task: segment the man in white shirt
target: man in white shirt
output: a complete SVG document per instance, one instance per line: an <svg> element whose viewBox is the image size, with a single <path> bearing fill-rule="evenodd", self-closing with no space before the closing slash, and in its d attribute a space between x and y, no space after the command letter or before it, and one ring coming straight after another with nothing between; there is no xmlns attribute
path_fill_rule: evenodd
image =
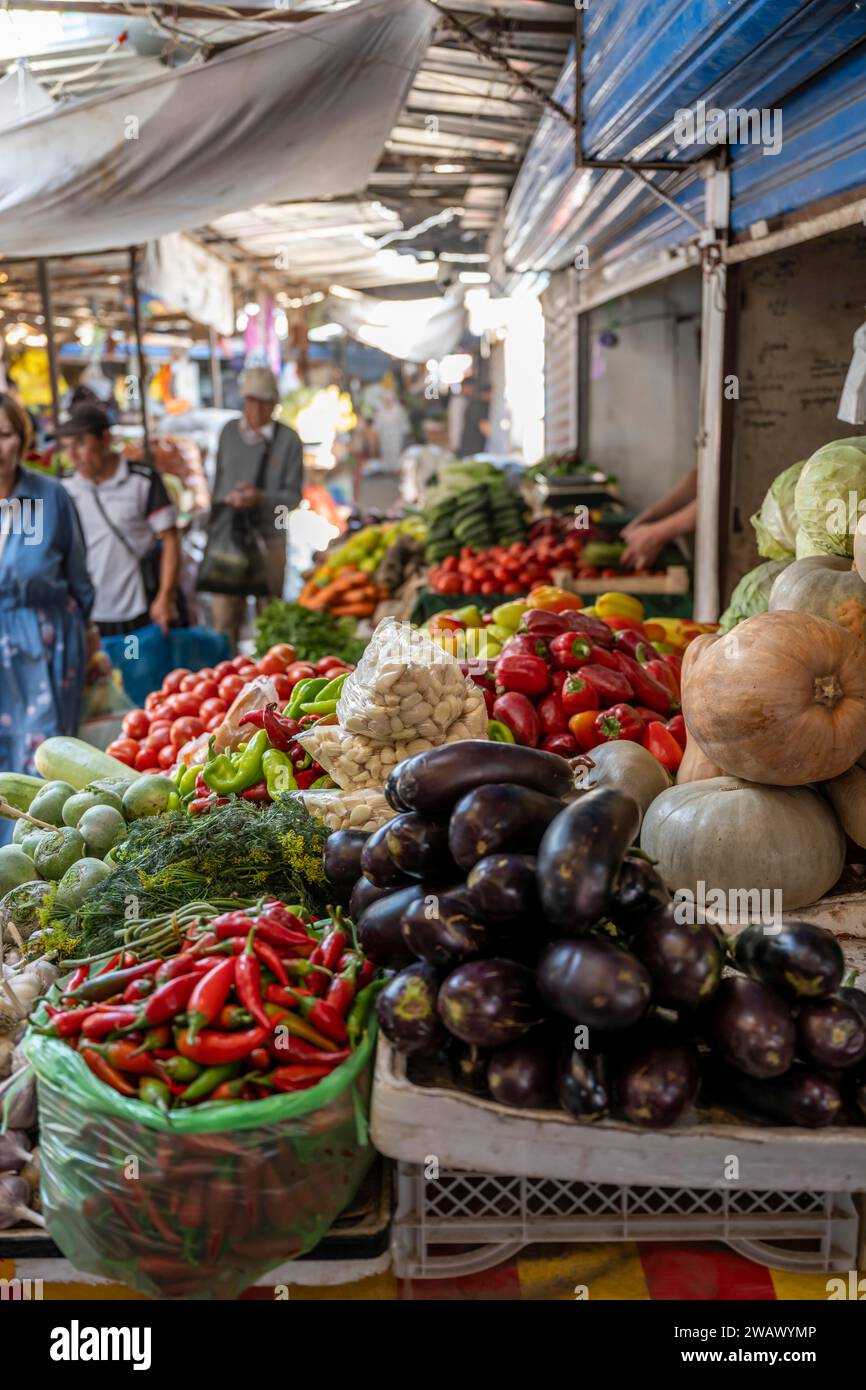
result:
<svg viewBox="0 0 866 1390"><path fill-rule="evenodd" d="M92 616L102 636L123 635L155 622L166 633L175 613L175 594L180 564L180 547L176 524L176 511L157 472L147 464L129 461L112 446L110 421L101 407L84 403L75 409L59 433L77 471L63 482L77 507L86 543L88 568L96 593ZM153 592L148 593L142 563L146 556L154 577Z"/></svg>

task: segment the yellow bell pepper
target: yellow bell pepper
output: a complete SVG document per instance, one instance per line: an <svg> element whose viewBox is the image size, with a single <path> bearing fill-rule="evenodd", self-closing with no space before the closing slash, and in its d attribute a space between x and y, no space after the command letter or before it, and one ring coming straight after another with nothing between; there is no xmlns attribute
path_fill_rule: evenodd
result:
<svg viewBox="0 0 866 1390"><path fill-rule="evenodd" d="M595 603L595 607L600 617L624 617L642 624L644 617L644 605L634 596L629 594L617 592L609 592L598 597Z"/></svg>
<svg viewBox="0 0 866 1390"><path fill-rule="evenodd" d="M531 590L527 597L527 607L531 609L542 609L546 611L559 612L574 609L580 609L584 606L579 595L571 593L553 585L544 585Z"/></svg>

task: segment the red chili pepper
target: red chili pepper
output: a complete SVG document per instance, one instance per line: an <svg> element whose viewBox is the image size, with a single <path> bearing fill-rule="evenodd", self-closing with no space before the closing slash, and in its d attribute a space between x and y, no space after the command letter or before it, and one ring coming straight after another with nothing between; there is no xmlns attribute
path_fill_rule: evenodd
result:
<svg viewBox="0 0 866 1390"><path fill-rule="evenodd" d="M221 1031L235 1031L248 1028L254 1023L253 1017L247 1010L236 1004L225 1004L215 1020L215 1025Z"/></svg>
<svg viewBox="0 0 866 1390"><path fill-rule="evenodd" d="M216 929L219 936L223 939L230 937L246 937L254 925L257 937L278 948L287 950L300 946L306 947L310 943L310 938L303 928L302 924L298 923L298 930L291 930L274 920L273 915L262 915L256 918L254 923L250 917L238 914L239 921L221 923Z"/></svg>
<svg viewBox="0 0 866 1390"><path fill-rule="evenodd" d="M114 970L119 966L124 952L118 952L109 959L100 969L96 975L104 975Z"/></svg>
<svg viewBox="0 0 866 1390"><path fill-rule="evenodd" d="M658 711L667 718L670 714L673 701L670 691L656 679L648 667L644 667L620 650L614 653L621 670L632 687L633 696L636 701Z"/></svg>
<svg viewBox="0 0 866 1390"><path fill-rule="evenodd" d="M189 997L187 1008L189 1019L188 1032L190 1039L194 1040L198 1033L216 1018L226 1001L234 979L236 963L234 958L230 957L220 961L205 975L197 977L196 983Z"/></svg>
<svg viewBox="0 0 866 1390"><path fill-rule="evenodd" d="M271 703L264 712L264 727L268 735L269 741L273 747L282 752L288 752L292 740L299 731L299 723L293 719L285 717L277 712L277 706Z"/></svg>
<svg viewBox="0 0 866 1390"><path fill-rule="evenodd" d="M190 802L187 808L189 813L193 815L199 815L207 813L216 807L229 804L230 797L215 797L211 795L206 798L204 797L195 799Z"/></svg>
<svg viewBox="0 0 866 1390"><path fill-rule="evenodd" d="M197 973L191 973L170 980L159 987L153 995L147 1000L139 1017L142 1023L154 1026L169 1022L178 1013L185 1009L195 986L200 977Z"/></svg>
<svg viewBox="0 0 866 1390"><path fill-rule="evenodd" d="M135 1043L125 1040L117 1040L106 1044L96 1044L86 1050L95 1052L105 1059L111 1066L119 1071L127 1071L134 1074L151 1076L164 1079L163 1072L158 1063L146 1054L137 1049Z"/></svg>
<svg viewBox="0 0 866 1390"><path fill-rule="evenodd" d="M87 980L89 976L90 966L85 964L75 970L65 988L64 994L70 994Z"/></svg>
<svg viewBox="0 0 866 1390"><path fill-rule="evenodd" d="M290 1064L308 1064L332 1068L348 1058L352 1054L349 1048L331 1052L324 1052L312 1044L296 1036L291 1035L281 1040L277 1055L278 1061Z"/></svg>
<svg viewBox="0 0 866 1390"><path fill-rule="evenodd" d="M321 770L312 767L305 770L297 770L295 773L295 780L299 790L308 790L316 780L322 775Z"/></svg>
<svg viewBox="0 0 866 1390"><path fill-rule="evenodd" d="M267 1027L263 1026L238 1032L225 1033L207 1030L194 1040L189 1038L188 1029L180 1030L176 1037L178 1051L183 1055L206 1066L222 1064L241 1060L265 1041L276 1026L280 1016L279 1012L273 1019L269 1018Z"/></svg>
<svg viewBox="0 0 866 1390"><path fill-rule="evenodd" d="M121 1073L111 1066L107 1060L98 1053L88 1048L83 1048L80 1054L91 1071L101 1080L114 1089L122 1094L133 1098L137 1096L137 1089L126 1080Z"/></svg>
<svg viewBox="0 0 866 1390"><path fill-rule="evenodd" d="M260 961L267 966L282 984L288 985L288 976L284 965L276 951L267 941L253 939L253 948Z"/></svg>
<svg viewBox="0 0 866 1390"><path fill-rule="evenodd" d="M678 768L684 755L684 750L669 731L660 723L653 723L646 728L642 741L644 747L648 749L668 771L675 772Z"/></svg>
<svg viewBox="0 0 866 1390"><path fill-rule="evenodd" d="M33 1031L49 1036L61 1038L69 1038L74 1037L81 1033L85 1021L96 1012L96 1005L89 1008L73 1008L66 1010L50 1010L50 1024L44 1028L33 1026Z"/></svg>
<svg viewBox="0 0 866 1390"><path fill-rule="evenodd" d="M234 979L236 992L241 1003L263 1027L268 1022L268 1016L265 1011L261 987L261 973L259 961L254 950L255 926L249 933L244 951L234 960Z"/></svg>
<svg viewBox="0 0 866 1390"><path fill-rule="evenodd" d="M197 950L205 940L201 937L193 948L163 963L156 972L155 979L156 983L160 985L189 973L198 967L200 956ZM212 936L212 941L215 942L216 938Z"/></svg>
<svg viewBox="0 0 866 1390"><path fill-rule="evenodd" d="M599 706L599 696L594 686L580 673L574 673L566 677L562 690L561 702L566 720L566 727L569 719L574 715L586 710L597 710ZM548 732L560 732L554 729ZM556 698L552 696L548 699Z"/></svg>
<svg viewBox="0 0 866 1390"><path fill-rule="evenodd" d="M357 990L359 991L373 980L376 972L376 967L372 960L365 958L360 970L357 982Z"/></svg>
<svg viewBox="0 0 866 1390"><path fill-rule="evenodd" d="M258 729L264 727L265 711L262 709L252 711L240 720L240 725L250 725Z"/></svg>
<svg viewBox="0 0 866 1390"><path fill-rule="evenodd" d="M581 668L580 676L594 688L598 696L600 707L605 708L618 703L630 701L634 693L630 682L622 672L610 670L605 667L590 664Z"/></svg>
<svg viewBox="0 0 866 1390"><path fill-rule="evenodd" d="M302 918L288 909L284 903L277 899L268 899L263 903L261 911L257 919L259 923L266 920L271 921L290 931L296 932L305 930L305 923Z"/></svg>
<svg viewBox="0 0 866 1390"><path fill-rule="evenodd" d="M113 1032L136 1026L140 1019L139 1011L133 1006L122 1006L103 1010L94 1010L84 1022L82 1029L82 1036L95 1040L103 1038Z"/></svg>
<svg viewBox="0 0 866 1390"><path fill-rule="evenodd" d="M549 689L550 681L547 663L541 657L509 652L499 657L494 668L497 685L497 689L503 693L516 692L531 698L542 696Z"/></svg>
<svg viewBox="0 0 866 1390"><path fill-rule="evenodd" d="M623 704L616 704L598 715L595 722L595 727L602 743L621 740L641 742L644 736L645 724L630 706Z"/></svg>
<svg viewBox="0 0 866 1390"><path fill-rule="evenodd" d="M233 911L221 915L213 920L210 925L211 930L219 941L227 938L240 935L246 937L253 924L252 918L244 911Z"/></svg>
<svg viewBox="0 0 866 1390"><path fill-rule="evenodd" d="M143 976L129 984L122 995L123 1002L136 1002L149 996L154 990L154 979L150 976Z"/></svg>
<svg viewBox="0 0 866 1390"><path fill-rule="evenodd" d="M331 1068L311 1065L289 1065L275 1069L262 1078L262 1084L271 1086L283 1092L289 1092L308 1088L316 1084L329 1074Z"/></svg>
<svg viewBox="0 0 866 1390"><path fill-rule="evenodd" d="M319 1033L337 1043L344 1043L348 1036L346 1027L341 1017L327 1003L320 999L303 995L300 991L290 989L286 992L295 998L300 1015L312 1025Z"/></svg>
<svg viewBox="0 0 866 1390"><path fill-rule="evenodd" d="M263 804L271 801L271 798L266 781L262 781L247 789L241 793L241 798L255 804Z"/></svg>
<svg viewBox="0 0 866 1390"><path fill-rule="evenodd" d="M121 968L126 969L131 968L139 963L139 955L134 951L128 949L123 951L121 961Z"/></svg>
<svg viewBox="0 0 866 1390"><path fill-rule="evenodd" d="M325 997L325 1004L334 1010L339 1017L344 1019L355 996L360 962L356 957L337 977L332 980Z"/></svg>
<svg viewBox="0 0 866 1390"><path fill-rule="evenodd" d="M208 797L212 794L210 789L204 779L200 772L195 779L194 790L195 796L199 798Z"/></svg>
<svg viewBox="0 0 866 1390"><path fill-rule="evenodd" d="M683 749L685 748L687 733L684 716L680 713L671 718L666 725L667 729Z"/></svg>
<svg viewBox="0 0 866 1390"><path fill-rule="evenodd" d="M266 1069L270 1066L271 1060L270 1055L266 1047L259 1047L254 1049L249 1055L248 1060L251 1066L258 1071L262 1071Z"/></svg>
<svg viewBox="0 0 866 1390"><path fill-rule="evenodd" d="M171 1029L166 1025L149 1028L137 1048L137 1053L151 1053L157 1057L167 1052L172 1041ZM135 1034L126 1034L126 1040L131 1041ZM167 1055L172 1055L172 1051L168 1051Z"/></svg>

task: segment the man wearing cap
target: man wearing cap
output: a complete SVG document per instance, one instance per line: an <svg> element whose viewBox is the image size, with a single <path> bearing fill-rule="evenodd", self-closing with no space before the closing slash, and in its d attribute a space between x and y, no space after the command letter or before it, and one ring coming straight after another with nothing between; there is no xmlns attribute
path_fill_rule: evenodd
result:
<svg viewBox="0 0 866 1390"><path fill-rule="evenodd" d="M112 445L110 418L99 405L80 403L60 427L59 436L74 465L75 473L63 481L78 510L87 549L87 564L96 594L91 618L103 636L121 636L156 622L166 633L175 615L175 593L180 565L180 547L176 524L176 511L157 472L146 463L130 461Z"/></svg>
<svg viewBox="0 0 866 1390"><path fill-rule="evenodd" d="M212 503L227 503L234 508L254 511L257 529L265 543L269 597L282 596L286 561L285 513L299 506L303 484L303 444L295 431L272 418L279 396L276 378L268 367L248 367L241 375L240 384L244 411L239 419L229 421L220 434L212 494ZM227 594L212 595L214 629L228 634L236 647L246 609L246 598ZM259 609L270 600L258 599Z"/></svg>

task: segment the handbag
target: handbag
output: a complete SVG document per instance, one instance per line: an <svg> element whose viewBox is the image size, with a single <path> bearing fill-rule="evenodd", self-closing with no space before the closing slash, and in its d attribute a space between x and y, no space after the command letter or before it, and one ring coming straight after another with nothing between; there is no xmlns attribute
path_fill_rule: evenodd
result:
<svg viewBox="0 0 866 1390"><path fill-rule="evenodd" d="M196 580L197 591L242 596L264 597L269 593L265 542L257 526L254 511L236 509L226 502L219 502L212 505L208 526L206 546ZM276 425L271 441L265 441L254 484L261 491L277 434ZM214 491L218 491L219 471L214 481Z"/></svg>

